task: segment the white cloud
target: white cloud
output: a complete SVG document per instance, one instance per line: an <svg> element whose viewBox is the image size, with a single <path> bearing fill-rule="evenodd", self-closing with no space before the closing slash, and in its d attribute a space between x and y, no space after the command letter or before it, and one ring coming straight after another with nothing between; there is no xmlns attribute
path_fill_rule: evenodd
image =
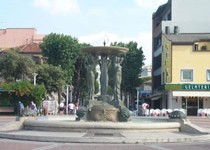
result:
<svg viewBox="0 0 210 150"><path fill-rule="evenodd" d="M153 9L156 8L161 5L167 2L169 0L135 0L135 1L139 7L147 9L151 9L149 8Z"/></svg>
<svg viewBox="0 0 210 150"><path fill-rule="evenodd" d="M34 0L34 2L35 6L39 7L53 14L67 14L72 13L79 12L79 7L76 0Z"/></svg>
<svg viewBox="0 0 210 150"><path fill-rule="evenodd" d="M90 14L94 16L104 16L102 15L106 14L105 10L98 8L94 8L90 10Z"/></svg>
<svg viewBox="0 0 210 150"><path fill-rule="evenodd" d="M118 35L113 33L109 33L104 31L101 31L101 32L84 36L81 36L78 38L80 42L90 43L91 45L96 46L103 46L104 39L106 42L107 47L112 42L122 42L127 43L131 41L133 41L137 42L139 47L142 47L146 59L145 61L145 65L151 65L152 61L152 45L151 41L152 35L151 33L141 33L135 37L122 37Z"/></svg>

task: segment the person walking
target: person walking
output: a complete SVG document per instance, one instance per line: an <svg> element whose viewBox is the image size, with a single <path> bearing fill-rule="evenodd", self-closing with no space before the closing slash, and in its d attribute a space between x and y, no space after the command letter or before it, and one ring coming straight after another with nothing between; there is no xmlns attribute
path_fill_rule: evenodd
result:
<svg viewBox="0 0 210 150"><path fill-rule="evenodd" d="M145 103L143 103L142 106L142 113L144 116L148 116L147 111L148 107L149 109L149 104Z"/></svg>
<svg viewBox="0 0 210 150"><path fill-rule="evenodd" d="M21 116L22 115L24 110L24 106L22 102L20 100L18 103L18 116Z"/></svg>
<svg viewBox="0 0 210 150"><path fill-rule="evenodd" d="M69 113L71 114L75 114L75 107L74 103L70 102L72 103L69 103Z"/></svg>
<svg viewBox="0 0 210 150"><path fill-rule="evenodd" d="M37 109L36 105L32 100L31 102L31 109L37 111Z"/></svg>
<svg viewBox="0 0 210 150"><path fill-rule="evenodd" d="M59 106L59 114L62 115L64 114L64 103L62 101Z"/></svg>

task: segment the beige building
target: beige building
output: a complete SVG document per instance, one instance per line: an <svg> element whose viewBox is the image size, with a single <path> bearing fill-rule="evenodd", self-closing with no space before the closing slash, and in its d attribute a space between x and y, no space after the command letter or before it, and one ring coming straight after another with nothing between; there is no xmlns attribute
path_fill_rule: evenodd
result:
<svg viewBox="0 0 210 150"><path fill-rule="evenodd" d="M199 109L210 109L210 47L210 34L176 34L178 35L170 34L163 34L162 39L163 48L162 51L162 62L161 73L162 71L161 85L163 86L162 97L162 107L166 108L175 109L185 109L188 115L196 115Z"/></svg>
<svg viewBox="0 0 210 150"><path fill-rule="evenodd" d="M210 23L209 14L210 10L206 9L210 4L210 0L202 0L202 4L197 0L170 0L165 4L161 5L153 14L152 19L152 70L152 107L162 109L185 109L188 115L197 115L199 109L210 109L210 87L210 83L208 79L210 75L209 73L210 65L210 29L206 25Z"/></svg>

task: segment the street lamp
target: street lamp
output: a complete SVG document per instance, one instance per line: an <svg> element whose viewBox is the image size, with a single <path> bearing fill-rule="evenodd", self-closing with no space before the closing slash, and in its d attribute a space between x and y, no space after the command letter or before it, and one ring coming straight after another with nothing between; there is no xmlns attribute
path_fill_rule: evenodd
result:
<svg viewBox="0 0 210 150"><path fill-rule="evenodd" d="M66 85L67 88L65 89L67 90L66 93L66 115L68 115L68 107L69 93L69 85Z"/></svg>
<svg viewBox="0 0 210 150"><path fill-rule="evenodd" d="M67 88L66 91L67 89L66 94L66 115L68 115L68 108L69 94L69 90L70 92L70 104L72 101L72 94L73 86L71 85L66 85Z"/></svg>
<svg viewBox="0 0 210 150"><path fill-rule="evenodd" d="M39 74L35 73L32 73L32 74L34 78L34 85L36 85L36 76Z"/></svg>
<svg viewBox="0 0 210 150"><path fill-rule="evenodd" d="M70 86L70 102L74 101L73 100L72 96L73 88L74 88L71 84Z"/></svg>

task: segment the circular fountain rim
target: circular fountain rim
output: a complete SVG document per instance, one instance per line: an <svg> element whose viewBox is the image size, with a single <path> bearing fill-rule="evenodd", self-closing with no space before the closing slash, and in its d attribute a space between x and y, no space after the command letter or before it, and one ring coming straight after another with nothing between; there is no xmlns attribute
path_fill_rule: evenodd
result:
<svg viewBox="0 0 210 150"><path fill-rule="evenodd" d="M104 55L121 54L124 54L128 52L129 49L124 47L114 46L92 46L94 47L90 47L82 48L81 51L83 51L85 53L89 53L93 54Z"/></svg>

